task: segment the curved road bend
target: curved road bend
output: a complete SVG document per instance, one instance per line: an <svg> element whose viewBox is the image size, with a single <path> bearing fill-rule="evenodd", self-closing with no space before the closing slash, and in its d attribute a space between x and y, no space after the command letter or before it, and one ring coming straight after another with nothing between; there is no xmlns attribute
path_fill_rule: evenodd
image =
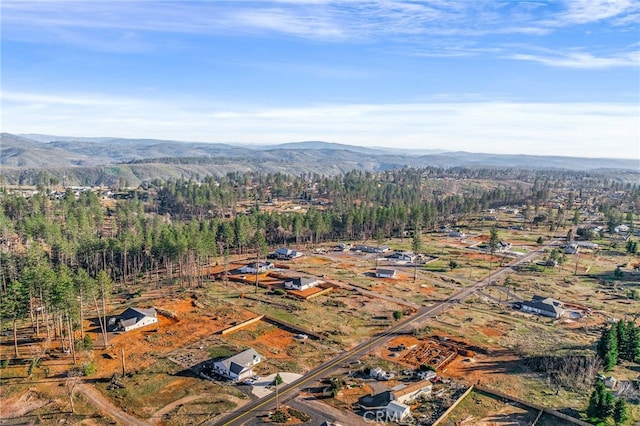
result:
<svg viewBox="0 0 640 426"><path fill-rule="evenodd" d="M426 307L421 307L415 315L404 320L373 336L368 340L322 364L292 383L282 386L278 392L279 398L283 401L290 397L301 388L334 373L344 364L358 359L373 348L380 346L389 341L394 336L403 332L413 324L440 314L447 308L462 301L478 290L487 286L496 279L512 272L513 267L532 260L544 252L544 248L557 244L558 240L553 240L544 246L527 254L510 264L467 287L463 288L445 300ZM247 405L241 409L221 419L212 419L202 424L206 425L240 426L251 420L255 419L257 415L266 413L275 407L276 395L273 393L268 396Z"/></svg>

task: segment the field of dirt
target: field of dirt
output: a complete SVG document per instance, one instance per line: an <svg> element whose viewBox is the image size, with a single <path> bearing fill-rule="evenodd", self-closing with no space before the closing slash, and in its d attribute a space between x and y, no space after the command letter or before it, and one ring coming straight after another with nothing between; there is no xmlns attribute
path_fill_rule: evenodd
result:
<svg viewBox="0 0 640 426"><path fill-rule="evenodd" d="M255 316L252 312L229 307L218 307L214 310L208 309L192 298L179 299L181 300L159 302L155 307L173 313L178 320L159 315L159 323L113 336L109 342L109 349L97 351L94 361L97 369L96 376L101 377L110 377L113 373L120 372L122 367L121 353L123 348L125 353L125 362L127 369L138 370L148 366L158 357L204 337L213 334L238 322L246 320ZM97 345L100 341L100 336L96 333L91 333Z"/></svg>
<svg viewBox="0 0 640 426"><path fill-rule="evenodd" d="M472 391L451 413L442 424L450 426L524 426L531 425L538 415L537 411L515 404L508 404L498 399L480 392Z"/></svg>

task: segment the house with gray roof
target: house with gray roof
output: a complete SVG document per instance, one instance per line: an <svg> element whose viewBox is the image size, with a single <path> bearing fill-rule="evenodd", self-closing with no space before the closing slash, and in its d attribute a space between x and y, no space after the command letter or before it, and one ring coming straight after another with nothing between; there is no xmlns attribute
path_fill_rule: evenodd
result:
<svg viewBox="0 0 640 426"><path fill-rule="evenodd" d="M275 250L274 254L277 259L284 260L290 260L304 256L303 255L303 253L298 251L287 248L279 248Z"/></svg>
<svg viewBox="0 0 640 426"><path fill-rule="evenodd" d="M391 269L379 268L377 268L375 274L376 278L395 278L397 277L396 273L397 274L395 270Z"/></svg>
<svg viewBox="0 0 640 426"><path fill-rule="evenodd" d="M251 348L237 354L214 362L213 369L214 372L233 381L239 381L250 377L254 374L252 368L262 361L262 356L253 349Z"/></svg>
<svg viewBox="0 0 640 426"><path fill-rule="evenodd" d="M523 301L521 304L521 310L525 312L535 313L544 316L552 317L556 319L563 315L564 311L563 307L563 303L555 299L548 297L534 295L531 301Z"/></svg>
<svg viewBox="0 0 640 426"><path fill-rule="evenodd" d="M145 309L133 308L127 308L125 311L118 315L109 318L107 328L111 331L125 331L125 332L153 324L158 322L157 313L154 308Z"/></svg>
<svg viewBox="0 0 640 426"><path fill-rule="evenodd" d="M274 264L270 262L259 262L261 263L252 262L240 268L238 272L245 273L249 273L253 274L260 273L264 273L274 268Z"/></svg>
<svg viewBox="0 0 640 426"><path fill-rule="evenodd" d="M357 404L361 409L369 411L380 411L384 410L391 401L393 401L393 396L391 391L388 390L374 395L369 394L364 396L359 399Z"/></svg>

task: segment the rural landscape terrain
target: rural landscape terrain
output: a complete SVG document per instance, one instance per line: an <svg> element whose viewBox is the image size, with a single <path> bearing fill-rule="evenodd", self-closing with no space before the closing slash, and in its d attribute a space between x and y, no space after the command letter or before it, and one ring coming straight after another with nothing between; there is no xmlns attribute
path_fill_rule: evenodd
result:
<svg viewBox="0 0 640 426"><path fill-rule="evenodd" d="M260 147L137 140L110 140L3 134L0 143L0 424L152 425L329 424L511 425L640 424L640 175L637 160L592 159L370 149L317 142Z"/></svg>

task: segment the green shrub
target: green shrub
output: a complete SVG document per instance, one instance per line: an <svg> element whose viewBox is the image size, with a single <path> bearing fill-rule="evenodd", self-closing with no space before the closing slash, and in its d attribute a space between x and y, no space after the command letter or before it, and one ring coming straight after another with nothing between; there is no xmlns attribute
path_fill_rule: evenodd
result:
<svg viewBox="0 0 640 426"><path fill-rule="evenodd" d="M89 376L95 373L96 371L96 367L93 361L92 361L89 363L85 364L82 368L82 372L83 376Z"/></svg>
<svg viewBox="0 0 640 426"><path fill-rule="evenodd" d="M85 334L84 338L83 339L83 346L85 350L92 350L93 348L93 341L89 334Z"/></svg>
<svg viewBox="0 0 640 426"><path fill-rule="evenodd" d="M284 412L280 410L277 410L271 415L270 420L275 423L283 423L287 422L288 418L288 417Z"/></svg>
<svg viewBox="0 0 640 426"><path fill-rule="evenodd" d="M289 414L294 417L302 421L303 422L307 422L311 420L311 418L306 414L302 412L292 408L289 408Z"/></svg>

